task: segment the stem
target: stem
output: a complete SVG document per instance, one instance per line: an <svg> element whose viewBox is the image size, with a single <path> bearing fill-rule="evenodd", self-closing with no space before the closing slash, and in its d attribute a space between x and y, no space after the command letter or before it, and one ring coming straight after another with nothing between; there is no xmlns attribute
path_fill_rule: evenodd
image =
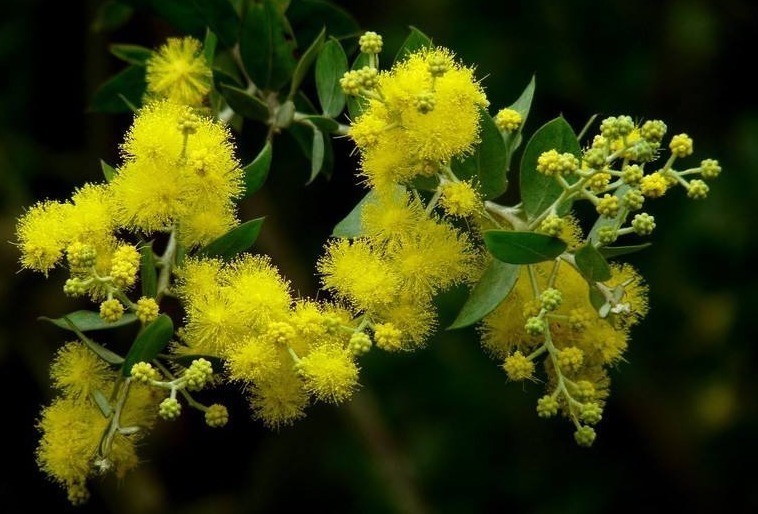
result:
<svg viewBox="0 0 758 514"><path fill-rule="evenodd" d="M173 269L177 247L176 234L176 229L172 228L167 246L165 251L158 261L158 264L161 268L160 274L158 278L157 286L156 301L159 302L168 288L170 279Z"/></svg>
<svg viewBox="0 0 758 514"><path fill-rule="evenodd" d="M486 211L488 211L499 216L505 220L512 226L514 230L518 230L522 231L528 228L528 224L517 215L522 211L515 207L509 207L501 205L491 201L485 201L484 204Z"/></svg>

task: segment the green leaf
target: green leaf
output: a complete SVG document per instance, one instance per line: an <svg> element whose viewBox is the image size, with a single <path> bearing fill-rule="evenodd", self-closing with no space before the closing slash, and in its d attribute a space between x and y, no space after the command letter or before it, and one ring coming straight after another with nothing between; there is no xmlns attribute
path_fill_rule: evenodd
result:
<svg viewBox="0 0 758 514"><path fill-rule="evenodd" d="M237 39L240 23L240 19L231 4L228 0L192 0L192 3L201 16L210 31L217 35L219 39L225 47L232 47L237 43Z"/></svg>
<svg viewBox="0 0 758 514"><path fill-rule="evenodd" d="M506 163L506 167L509 171L514 152L520 145L523 139L522 132L530 111L535 89L535 76L533 75L530 81L519 97L509 108L515 110L521 114L522 122L518 129L511 133L504 133L503 138L505 142L507 156Z"/></svg>
<svg viewBox="0 0 758 514"><path fill-rule="evenodd" d="M592 243L599 243L598 236L600 229L606 227L612 227L619 228L623 223L628 215L628 211L625 209L620 209L616 216L610 218L600 215L591 228L588 238ZM615 196L621 199L631 187L631 186L624 184L618 187L614 193Z"/></svg>
<svg viewBox="0 0 758 514"><path fill-rule="evenodd" d="M318 56L324 43L325 35L325 27L318 35L307 50L303 54L297 64L292 77L290 92L288 98L291 99L295 96L310 67Z"/></svg>
<svg viewBox="0 0 758 514"><path fill-rule="evenodd" d="M108 401L104 394L99 390L95 390L92 392L92 396L96 404L105 418L111 417L112 410L111 406Z"/></svg>
<svg viewBox="0 0 758 514"><path fill-rule="evenodd" d="M346 101L350 118L354 121L359 117L368 105L368 99L361 97L347 96ZM360 69L369 64L369 55L361 53L355 60L351 68L353 70Z"/></svg>
<svg viewBox="0 0 758 514"><path fill-rule="evenodd" d="M319 100L324 116L333 118L339 115L345 107L345 96L339 83L340 79L348 69L347 57L341 44L336 39L330 39L323 46L316 61L315 72L316 87Z"/></svg>
<svg viewBox="0 0 758 514"><path fill-rule="evenodd" d="M612 276L610 266L595 246L591 242L578 249L575 253L575 260L577 267L589 282L603 282L609 280Z"/></svg>
<svg viewBox="0 0 758 514"><path fill-rule="evenodd" d="M310 177L306 185L310 184L318 175L322 168L324 161L325 146L324 143L324 135L314 124L313 129L313 138L311 160L311 172Z"/></svg>
<svg viewBox="0 0 758 514"><path fill-rule="evenodd" d="M327 133L335 133L339 131L340 124L330 117L320 116L312 115L314 116L304 116L297 121L309 126L314 125L320 130Z"/></svg>
<svg viewBox="0 0 758 514"><path fill-rule="evenodd" d="M260 189L265 182L269 172L272 159L272 145L270 141L266 141L265 145L253 161L243 168L244 176L245 190L244 197L251 195Z"/></svg>
<svg viewBox="0 0 758 514"><path fill-rule="evenodd" d="M491 199L499 196L505 192L508 184L506 167L507 159L505 144L500 132L494 122L485 109L481 108L480 113L480 141L473 153L462 160L455 158L450 165L453 171L459 178L466 179L477 176L480 191L486 199Z"/></svg>
<svg viewBox="0 0 758 514"><path fill-rule="evenodd" d="M525 211L530 220L536 218L552 205L562 193L563 189L555 179L539 173L536 168L539 156L544 152L554 149L561 153L569 152L581 158L581 149L573 130L563 117L559 117L547 123L537 130L527 144L521 161L520 176L521 196ZM567 201L558 211L558 215L563 215L570 210L571 204ZM576 178L567 177L567 182L572 183Z"/></svg>
<svg viewBox="0 0 758 514"><path fill-rule="evenodd" d="M643 244L627 246L599 247L599 251L606 259L610 259L621 256L638 252L647 248L653 244L648 242Z"/></svg>
<svg viewBox="0 0 758 514"><path fill-rule="evenodd" d="M143 296L151 298L155 298L157 295L157 278L156 265L151 241L140 246L141 259L140 270L141 291Z"/></svg>
<svg viewBox="0 0 758 514"><path fill-rule="evenodd" d="M148 59L150 59L154 53L151 49L137 45L127 44L112 44L109 48L110 53L116 57L130 64L141 66L145 66Z"/></svg>
<svg viewBox="0 0 758 514"><path fill-rule="evenodd" d="M332 232L332 237L351 238L358 237L363 234L362 219L362 211L365 205L378 200L378 195L372 190L361 199L345 218L342 219L334 228ZM406 190L403 186L395 185L391 193L395 199L399 199L405 196Z"/></svg>
<svg viewBox="0 0 758 514"><path fill-rule="evenodd" d="M67 329L73 331L85 345L99 357L109 364L118 365L122 364L124 360L121 356L111 351L84 335L80 329L66 316L62 317ZM43 317L39 319L44 319L50 321L54 321Z"/></svg>
<svg viewBox="0 0 758 514"><path fill-rule="evenodd" d="M42 316L37 319L47 321L61 328L74 331L74 329L71 324L72 322L77 330L84 331L111 329L134 323L137 319L136 315L129 313L124 314L121 319L115 322L108 322L102 319L97 311L78 310L59 318L51 318Z"/></svg>
<svg viewBox="0 0 758 514"><path fill-rule="evenodd" d="M326 33L340 40L356 36L361 32L358 22L344 9L332 3L320 0L298 0L290 4L287 10L287 17L298 40L307 41L313 41L322 26L326 27Z"/></svg>
<svg viewBox="0 0 758 514"><path fill-rule="evenodd" d="M224 365L222 360L218 357L205 355L175 355L161 356L172 361L186 368L190 366L194 360L202 358L210 362L214 373L220 373L224 371Z"/></svg>
<svg viewBox="0 0 758 514"><path fill-rule="evenodd" d="M96 13L91 26L92 30L96 32L108 32L113 31L121 27L129 21L134 13L133 8L120 2L109 0L100 5Z"/></svg>
<svg viewBox="0 0 758 514"><path fill-rule="evenodd" d="M194 2L186 0L119 0L134 7L139 11L155 14L166 21L176 29L179 33L188 34L199 36L205 32L205 22L199 12Z"/></svg>
<svg viewBox="0 0 758 514"><path fill-rule="evenodd" d="M230 70L214 67L212 71L213 75L213 80L215 88L220 90L223 85L231 86L240 89L243 87L241 79L230 72ZM218 58L215 62L218 67Z"/></svg>
<svg viewBox="0 0 758 514"><path fill-rule="evenodd" d="M591 305L593 306L600 316L601 318L605 318L609 314L611 306L604 294L600 291L596 285L592 284L589 289L589 297Z"/></svg>
<svg viewBox="0 0 758 514"><path fill-rule="evenodd" d="M544 234L531 232L488 230L484 233L484 241L490 253L498 259L504 262L514 264L533 264L554 259L563 253L568 245L561 239Z"/></svg>
<svg viewBox="0 0 758 514"><path fill-rule="evenodd" d="M144 66L131 65L105 82L95 91L89 108L91 111L107 113L115 113L128 112L129 108L122 98L122 96L127 99L129 103L137 106L141 105L142 98L146 89L145 70Z"/></svg>
<svg viewBox="0 0 758 514"><path fill-rule="evenodd" d="M410 26L410 33L401 45L395 56L393 63L396 63L406 58L410 54L424 48L432 47L433 45L432 40L425 34L414 26Z"/></svg>
<svg viewBox="0 0 758 514"><path fill-rule="evenodd" d="M519 276L521 266L502 262L494 259L489 265L473 289L470 295L455 320L447 329L453 329L462 328L476 323L495 309L508 295L515 285Z"/></svg>
<svg viewBox="0 0 758 514"><path fill-rule="evenodd" d="M168 345L174 334L173 322L169 316L165 314L161 314L153 321L144 327L144 328L137 336L125 358L122 369L123 376L130 377L132 366L139 362L150 362Z"/></svg>
<svg viewBox="0 0 758 514"><path fill-rule="evenodd" d="M213 67L218 40L216 34L209 29L207 29L203 44L203 55L205 59L206 63L209 68Z"/></svg>
<svg viewBox="0 0 758 514"><path fill-rule="evenodd" d="M100 162L102 171L107 183L108 182L111 182L116 174L116 170L108 164L103 160L101 158Z"/></svg>
<svg viewBox="0 0 758 514"><path fill-rule="evenodd" d="M232 229L222 236L208 244L199 251L199 255L211 257L220 257L226 260L230 260L238 254L246 250L252 246L256 240L259 234L265 218L261 217L246 222Z"/></svg>
<svg viewBox="0 0 758 514"><path fill-rule="evenodd" d="M235 112L246 118L261 121L267 121L270 116L268 106L261 100L253 96L244 90L227 84L221 84L219 89L229 105Z"/></svg>
<svg viewBox="0 0 758 514"><path fill-rule="evenodd" d="M259 88L266 90L278 90L288 82L295 68L296 62L293 56L294 47L292 42L287 39L286 22L284 17L278 10L272 0L263 0L263 3L254 3L250 5L242 25L242 31L240 35L239 48L242 61L249 75Z"/></svg>
<svg viewBox="0 0 758 514"><path fill-rule="evenodd" d="M312 127L305 124L298 123L290 126L287 130L294 138L308 160L312 162L313 156L313 144L314 136ZM322 166L320 173L328 176L332 172L334 165L334 153L330 138L324 138L324 154ZM309 181L306 178L306 183Z"/></svg>

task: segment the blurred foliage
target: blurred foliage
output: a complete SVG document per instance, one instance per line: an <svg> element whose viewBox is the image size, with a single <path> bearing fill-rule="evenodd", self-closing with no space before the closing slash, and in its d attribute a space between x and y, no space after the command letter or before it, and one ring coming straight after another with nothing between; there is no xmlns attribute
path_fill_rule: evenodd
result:
<svg viewBox="0 0 758 514"><path fill-rule="evenodd" d="M651 248L630 258L651 284L651 314L635 331L627 361L613 374L614 389L596 445L590 450L575 447L560 421L545 423L532 410L540 386L507 384L504 373L481 352L470 329L442 334L426 350L405 356L371 355L363 362L363 390L348 408L317 407L304 421L275 433L250 420L245 403L230 404L231 426L216 433L190 419L154 431L143 453L146 463L119 484L104 480L82 512L200 513L287 512L303 508L318 512L488 512L504 510L545 513L659 511L716 512L728 507L733 512L755 512L758 500L749 470L758 454L753 440L758 426L756 351L754 262L758 256L751 219L758 188L758 106L752 82L745 77L746 58L758 28L758 16L751 0L521 1L386 0L380 4L339 1L366 28L384 34L386 49L398 48L411 24L455 50L465 62L476 62L492 106L499 108L515 98L534 73L539 81L528 130L561 113L576 127L595 113L666 119L672 132L687 131L694 139L698 154L718 157L725 171L706 202L693 207L682 194L652 209L659 222ZM0 27L0 189L0 229L3 241L13 240L14 218L37 198L63 198L77 183L100 178L100 158L117 163L117 144L130 116L89 113L86 109L97 86L123 66L106 51L110 43L131 43L153 48L166 37L195 27L173 27L135 1L133 9L97 0L69 3L34 0L6 0ZM0 247L0 263L7 274L0 284L0 386L4 392L7 455L0 465L0 504L4 513L26 512L35 507L73 511L55 486L47 482L34 464L35 419L48 394L47 367L60 333L34 319L41 312L57 315L71 309L57 293L58 281L16 271L17 252L9 243ZM325 238L363 194L352 176L356 163L348 141L336 139L334 174L305 186L311 171L291 139L279 138L275 166L261 192L243 204L242 219L268 216L257 249L271 255L300 293L315 293L317 284L310 271ZM238 138L244 163L258 154L260 134L243 132ZM453 305L465 293L458 289L441 300L444 327L455 317ZM112 16L96 17L105 3Z"/></svg>

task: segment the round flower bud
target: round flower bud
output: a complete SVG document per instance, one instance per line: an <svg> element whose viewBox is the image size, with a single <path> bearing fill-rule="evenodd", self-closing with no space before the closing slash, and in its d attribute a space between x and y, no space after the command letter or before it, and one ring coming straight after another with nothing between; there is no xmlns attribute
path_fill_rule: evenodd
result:
<svg viewBox="0 0 758 514"><path fill-rule="evenodd" d="M381 323L374 326L374 340L378 348L387 351L397 351L401 349L401 344L402 332L391 323Z"/></svg>
<svg viewBox="0 0 758 514"><path fill-rule="evenodd" d="M652 143L659 143L665 135L667 128L666 124L660 120L648 120L641 126L640 133L641 137Z"/></svg>
<svg viewBox="0 0 758 514"><path fill-rule="evenodd" d="M159 416L164 419L168 420L172 420L177 418L181 413L181 404L174 398L169 397L165 399L160 403L159 408Z"/></svg>
<svg viewBox="0 0 758 514"><path fill-rule="evenodd" d="M521 114L516 110L509 108L503 108L496 115L494 121L499 130L510 133L516 131L521 125L523 120Z"/></svg>
<svg viewBox="0 0 758 514"><path fill-rule="evenodd" d="M609 184L611 179L611 175L606 172L598 172L589 177L587 181L587 185L591 188L594 193L599 193L605 190Z"/></svg>
<svg viewBox="0 0 758 514"><path fill-rule="evenodd" d="M201 121L200 117L196 114L188 110L183 112L179 117L178 126L179 131L186 135L190 135L196 133L197 129L200 125Z"/></svg>
<svg viewBox="0 0 758 514"><path fill-rule="evenodd" d="M584 352L578 347L573 346L558 351L557 358L559 366L569 372L575 373L583 366Z"/></svg>
<svg viewBox="0 0 758 514"><path fill-rule="evenodd" d="M378 54L382 51L383 41L382 36L372 31L367 31L359 38L360 52L368 54Z"/></svg>
<svg viewBox="0 0 758 514"><path fill-rule="evenodd" d="M339 82L342 90L347 96L358 96L360 93L362 81L359 73L355 70L352 70L345 72Z"/></svg>
<svg viewBox="0 0 758 514"><path fill-rule="evenodd" d="M623 168L621 177L623 182L628 185L634 186L639 184L643 177L644 173L642 169L639 165L628 165Z"/></svg>
<svg viewBox="0 0 758 514"><path fill-rule="evenodd" d="M203 358L199 358L192 361L192 362L185 372L183 376L186 382L188 390L198 390L202 389L213 374L213 368L211 363L207 360Z"/></svg>
<svg viewBox="0 0 758 514"><path fill-rule="evenodd" d="M656 226L655 222L654 217L646 213L641 213L634 216L632 223L632 228L634 229L635 233L641 236L646 236L652 233Z"/></svg>
<svg viewBox="0 0 758 514"><path fill-rule="evenodd" d="M103 301L100 306L100 317L107 322L112 323L120 320L124 313L124 306L116 299L108 299L110 300Z"/></svg>
<svg viewBox="0 0 758 514"><path fill-rule="evenodd" d="M623 115L616 118L616 124L615 128L617 133L619 137L623 137L627 136L632 133L635 127L633 119L627 115Z"/></svg>
<svg viewBox="0 0 758 514"><path fill-rule="evenodd" d="M435 52L428 56L427 64L429 73L434 77L439 77L445 74L450 68L450 63L448 57L442 53Z"/></svg>
<svg viewBox="0 0 758 514"><path fill-rule="evenodd" d="M527 320L524 328L527 333L532 336L537 336L543 334L546 328L544 320L537 316L533 316Z"/></svg>
<svg viewBox="0 0 758 514"><path fill-rule="evenodd" d="M594 402L589 402L581 406L579 417L586 423L592 425L597 424L602 418L602 410L599 404Z"/></svg>
<svg viewBox="0 0 758 514"><path fill-rule="evenodd" d="M67 259L71 272L79 274L86 273L95 265L97 254L93 246L76 241L75 241L67 247L66 252Z"/></svg>
<svg viewBox="0 0 758 514"><path fill-rule="evenodd" d="M622 202L625 207L631 211L633 211L641 209L644 203L644 197L641 192L637 189L630 189L623 195Z"/></svg>
<svg viewBox="0 0 758 514"><path fill-rule="evenodd" d="M538 158L536 170L541 173L548 176L554 176L558 174L564 175L568 175L576 171L579 167L579 160L572 154L567 152L562 154L556 150L552 149L541 154Z"/></svg>
<svg viewBox="0 0 758 514"><path fill-rule="evenodd" d="M706 159L701 162L701 175L704 179L709 180L715 178L721 173L722 169L717 160L711 159Z"/></svg>
<svg viewBox="0 0 758 514"><path fill-rule="evenodd" d="M595 396L596 392L595 388L592 382L585 380L579 380L574 383L574 390L572 393L575 398L579 401L584 402L593 400Z"/></svg>
<svg viewBox="0 0 758 514"><path fill-rule="evenodd" d="M602 216L609 217L613 217L617 215L620 209L620 205L619 198L613 195L605 194L596 207L597 212Z"/></svg>
<svg viewBox="0 0 758 514"><path fill-rule="evenodd" d="M540 225L540 231L544 233L554 237L558 237L562 232L565 224L564 219L554 214L549 214L542 222Z"/></svg>
<svg viewBox="0 0 758 514"><path fill-rule="evenodd" d="M705 199L709 191L709 187L703 180L695 179L690 181L688 188L687 194L689 198L696 199Z"/></svg>
<svg viewBox="0 0 758 514"><path fill-rule="evenodd" d="M266 333L266 338L274 344L285 346L295 338L296 334L295 330L290 323L286 322L275 321L269 323Z"/></svg>
<svg viewBox="0 0 758 514"><path fill-rule="evenodd" d="M157 318L159 313L159 306L154 298L146 297L142 297L137 301L136 314L139 320L144 324L149 323Z"/></svg>
<svg viewBox="0 0 758 514"><path fill-rule="evenodd" d="M618 236L618 232L616 228L612 226L604 226L599 228L597 234L598 238L598 242L603 245L607 245L611 244L617 240Z"/></svg>
<svg viewBox="0 0 758 514"><path fill-rule="evenodd" d="M579 427L574 434L575 440L578 445L585 447L589 447L593 444L596 437L596 432L592 427L584 425Z"/></svg>
<svg viewBox="0 0 758 514"><path fill-rule="evenodd" d="M658 148L657 144L653 144L645 140L638 140L635 144L628 148L624 156L630 160L640 162L649 162L654 160Z"/></svg>
<svg viewBox="0 0 758 514"><path fill-rule="evenodd" d="M377 69L367 66L365 66L358 70L357 71L357 78L360 82L360 86L364 89L374 89L378 84L378 75L379 73Z"/></svg>
<svg viewBox="0 0 758 514"><path fill-rule="evenodd" d="M586 329L589 325L592 320L592 317L590 313L583 309L572 309L569 314L569 325L573 331L582 331Z"/></svg>
<svg viewBox="0 0 758 514"><path fill-rule="evenodd" d="M520 351L516 351L511 355L506 358L502 367L511 380L518 381L530 378L534 372L535 368L534 363L526 358Z"/></svg>
<svg viewBox="0 0 758 514"><path fill-rule="evenodd" d="M640 184L640 189L643 195L650 198L658 198L664 195L670 185L661 172L655 172L655 173L642 177Z"/></svg>
<svg viewBox="0 0 758 514"><path fill-rule="evenodd" d="M536 410L539 417L543 418L547 418L555 416L557 414L559 406L557 399L550 395L546 395L538 399Z"/></svg>
<svg viewBox="0 0 758 514"><path fill-rule="evenodd" d="M686 134L680 134L673 136L670 142L669 147L671 150L672 154L679 158L688 156L693 153L693 142L691 138Z"/></svg>
<svg viewBox="0 0 758 514"><path fill-rule="evenodd" d="M359 355L367 353L371 349L372 343L371 339L367 333L361 332L354 332L351 337L348 346L349 351L354 355Z"/></svg>
<svg viewBox="0 0 758 514"><path fill-rule="evenodd" d="M132 378L137 381L143 383L147 383L152 380L159 380L160 376L157 370L148 362L141 361L134 364L130 372Z"/></svg>
<svg viewBox="0 0 758 514"><path fill-rule="evenodd" d="M439 203L443 210L452 216L465 217L473 215L481 204L481 201L477 192L469 182L463 181L458 182L446 182L440 186L441 195L439 201Z"/></svg>
<svg viewBox="0 0 758 514"><path fill-rule="evenodd" d="M436 105L436 101L434 93L430 91L426 91L418 94L413 100L414 105L417 110L422 114L426 114L432 111Z"/></svg>
<svg viewBox="0 0 758 514"><path fill-rule="evenodd" d="M64 284L63 290L66 295L74 297L81 296L85 294L87 290L87 287L84 282L79 278L75 277L66 280Z"/></svg>
<svg viewBox="0 0 758 514"><path fill-rule="evenodd" d="M73 506L80 506L86 504L90 497L89 491L83 483L79 482L73 482L67 485L67 498Z"/></svg>
<svg viewBox="0 0 758 514"><path fill-rule="evenodd" d="M609 140L614 140L621 136L617 127L617 118L612 116L606 118L601 122L600 127L601 135L605 138Z"/></svg>
<svg viewBox="0 0 758 514"><path fill-rule="evenodd" d="M229 417L227 408L223 405L219 404L211 404L205 412L205 421L208 426L216 428L225 426L228 422Z"/></svg>
<svg viewBox="0 0 758 514"><path fill-rule="evenodd" d="M547 311L553 311L557 309L560 305L562 301L562 295L560 291L554 288L548 288L543 291L540 296L541 307Z"/></svg>
<svg viewBox="0 0 758 514"><path fill-rule="evenodd" d="M593 169L598 170L604 168L606 164L605 153L603 148L592 147L585 151L583 158L584 163L589 167Z"/></svg>
<svg viewBox="0 0 758 514"><path fill-rule="evenodd" d="M140 261L140 254L136 247L129 245L121 245L115 251L112 258L110 275L113 279L114 284L121 289L125 289L131 286L135 283Z"/></svg>

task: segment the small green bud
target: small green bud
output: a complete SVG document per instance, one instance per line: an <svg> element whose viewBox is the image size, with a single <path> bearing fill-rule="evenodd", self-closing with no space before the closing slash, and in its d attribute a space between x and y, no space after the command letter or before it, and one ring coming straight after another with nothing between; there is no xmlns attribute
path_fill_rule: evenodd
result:
<svg viewBox="0 0 758 514"><path fill-rule="evenodd" d="M535 316L529 318L526 322L525 326L525 330L529 335L534 336L538 336L544 333L546 328L546 324L542 318Z"/></svg>
<svg viewBox="0 0 758 514"><path fill-rule="evenodd" d="M548 288L541 293L540 297L541 307L548 311L553 311L557 309L560 305L562 301L562 295L560 291L554 288Z"/></svg>
<svg viewBox="0 0 758 514"><path fill-rule="evenodd" d="M646 140L652 143L660 143L664 136L667 130L666 124L660 120L647 120L642 126L640 130L640 135Z"/></svg>
<svg viewBox="0 0 758 514"><path fill-rule="evenodd" d="M152 380L158 380L160 376L157 370L148 362L141 361L134 364L130 372L132 378L137 381L143 383L147 383Z"/></svg>
<svg viewBox="0 0 758 514"><path fill-rule="evenodd" d="M623 195L622 202L625 207L631 211L633 211L641 209L644 203L645 199L640 190L636 189L630 189Z"/></svg>
<svg viewBox="0 0 758 514"><path fill-rule="evenodd" d="M182 114L179 119L178 123L178 127L179 131L186 135L190 135L196 133L197 129L200 125L201 121L200 117L196 114L189 111Z"/></svg>
<svg viewBox="0 0 758 514"><path fill-rule="evenodd" d="M617 240L618 236L618 232L616 228L612 226L603 226L597 231L598 241L603 245L607 245L611 244Z"/></svg>
<svg viewBox="0 0 758 514"><path fill-rule="evenodd" d="M554 214L549 214L542 222L540 225L540 231L551 236L556 237L560 236L563 230L565 222L562 218Z"/></svg>
<svg viewBox="0 0 758 514"><path fill-rule="evenodd" d="M538 399L536 410L539 417L543 418L547 418L555 416L557 414L559 406L557 399L550 395L546 395Z"/></svg>
<svg viewBox="0 0 758 514"><path fill-rule="evenodd" d="M345 72L339 82L342 90L347 96L358 96L361 90L362 80L357 70L351 70L346 72Z"/></svg>
<svg viewBox="0 0 758 514"><path fill-rule="evenodd" d="M623 115L616 118L616 125L615 129L619 137L624 137L629 135L634 130L635 126L633 119L627 115Z"/></svg>
<svg viewBox="0 0 758 514"><path fill-rule="evenodd" d="M619 198L613 195L605 194L596 207L597 212L602 216L611 218L617 215L620 209L620 205Z"/></svg>
<svg viewBox="0 0 758 514"><path fill-rule="evenodd" d="M582 331L586 329L590 325L588 324L592 321L592 317L590 313L583 309L572 309L569 314L569 324L573 331Z"/></svg>
<svg viewBox="0 0 758 514"><path fill-rule="evenodd" d="M188 390L198 390L202 389L213 374L212 364L207 360L203 358L200 358L193 360L189 367L185 372L183 376L186 382Z"/></svg>
<svg viewBox="0 0 758 514"><path fill-rule="evenodd" d="M588 402L590 403L583 404L580 410L580 418L586 423L593 425L598 423L602 418L602 410L599 404L594 402Z"/></svg>
<svg viewBox="0 0 758 514"><path fill-rule="evenodd" d="M223 405L219 404L211 404L205 412L205 421L208 426L216 428L225 426L227 424L229 417L227 408Z"/></svg>
<svg viewBox="0 0 758 514"><path fill-rule="evenodd" d="M598 172L589 177L587 181L588 186L596 193L600 193L604 191L608 186L610 182L611 178L610 174L606 172Z"/></svg>
<svg viewBox="0 0 758 514"><path fill-rule="evenodd" d="M159 307L155 299L148 297L142 297L137 301L136 314L139 320L144 324L149 323L157 318L159 313Z"/></svg>
<svg viewBox="0 0 758 514"><path fill-rule="evenodd" d="M658 145L649 142L645 140L639 140L627 150L626 156L631 160L638 162L649 162L654 160L655 158Z"/></svg>
<svg viewBox="0 0 758 514"><path fill-rule="evenodd" d="M583 159L587 166L598 171L606 166L605 152L603 148L596 147L592 147L584 152Z"/></svg>
<svg viewBox="0 0 758 514"><path fill-rule="evenodd" d="M617 127L617 118L612 116L611 116L604 119L601 123L600 127L601 135L608 140L614 140L621 136Z"/></svg>
<svg viewBox="0 0 758 514"><path fill-rule="evenodd" d="M497 113L494 119L495 123L499 130L510 133L514 132L521 126L522 120L521 114L516 110L508 108L504 108Z"/></svg>
<svg viewBox="0 0 758 514"><path fill-rule="evenodd" d="M585 402L593 400L595 397L596 392L595 387L591 381L585 380L579 380L574 383L574 390L572 394L578 401Z"/></svg>
<svg viewBox="0 0 758 514"><path fill-rule="evenodd" d="M116 299L108 299L110 300L103 301L100 306L100 317L107 322L112 323L120 320L124 313L124 306Z"/></svg>
<svg viewBox="0 0 758 514"><path fill-rule="evenodd" d="M368 66L364 66L356 72L356 77L360 83L360 87L364 89L370 90L375 88L378 84L378 75L379 73L377 69Z"/></svg>
<svg viewBox="0 0 758 514"><path fill-rule="evenodd" d="M561 154L557 150L553 149L541 154L538 158L536 169L541 173L548 176L555 176L556 174L569 175L579 169L579 161L573 154L566 152Z"/></svg>
<svg viewBox="0 0 758 514"><path fill-rule="evenodd" d="M516 381L524 380L530 378L534 372L535 368L534 363L526 358L520 351L516 351L511 355L506 358L502 367L505 371L510 379Z"/></svg>
<svg viewBox="0 0 758 514"><path fill-rule="evenodd" d="M368 54L378 54L381 52L383 45L383 41L382 36L372 31L367 31L359 38L360 52Z"/></svg>
<svg viewBox="0 0 758 514"><path fill-rule="evenodd" d="M372 342L370 336L363 332L354 332L351 337L348 346L349 351L354 355L361 355L366 353L370 350L372 346Z"/></svg>
<svg viewBox="0 0 758 514"><path fill-rule="evenodd" d="M160 403L159 408L159 416L167 420L172 420L177 418L181 413L181 404L174 398L169 397L165 399Z"/></svg>
<svg viewBox="0 0 758 514"><path fill-rule="evenodd" d="M445 55L438 53L434 53L429 56L427 63L429 73L434 77L439 77L445 74L449 69L449 62Z"/></svg>
<svg viewBox="0 0 758 514"><path fill-rule="evenodd" d="M72 273L87 273L95 265L97 254L96 249L88 244L86 244L76 241L67 246L66 254L69 267Z"/></svg>
<svg viewBox="0 0 758 514"><path fill-rule="evenodd" d="M635 216L632 222L632 228L634 229L635 233L641 236L646 236L652 233L656 226L655 222L654 217L646 213L642 213L635 215Z"/></svg>
<svg viewBox="0 0 758 514"><path fill-rule="evenodd" d="M633 186L639 184L643 177L644 173L641 167L635 164L636 165L629 165L625 166L622 172L622 180L625 184Z"/></svg>
<svg viewBox="0 0 758 514"><path fill-rule="evenodd" d="M576 373L583 366L584 353L580 348L573 346L558 351L557 360L560 367L570 372Z"/></svg>
<svg viewBox="0 0 758 514"><path fill-rule="evenodd" d="M433 110L436 104L436 101L434 93L430 91L420 93L415 97L413 101L415 106L417 110L423 114L427 114Z"/></svg>
<svg viewBox="0 0 758 514"><path fill-rule="evenodd" d="M703 180L695 179L690 181L688 188L687 194L689 198L696 199L705 199L707 196L709 191L709 187Z"/></svg>
<svg viewBox="0 0 758 514"><path fill-rule="evenodd" d="M672 137L669 147L671 150L672 154L679 158L688 156L693 153L693 141L688 135L683 133L684 134L679 134Z"/></svg>
<svg viewBox="0 0 758 514"><path fill-rule="evenodd" d="M81 296L85 294L87 290L87 287L82 280L76 277L72 277L74 278L67 279L64 285L63 290L66 295L74 297Z"/></svg>
<svg viewBox="0 0 758 514"><path fill-rule="evenodd" d="M592 446L596 438L596 432L592 427L584 425L579 427L574 434L575 440L579 446L588 447Z"/></svg>
<svg viewBox="0 0 758 514"><path fill-rule="evenodd" d="M715 179L721 173L722 169L717 160L711 159L706 159L701 162L701 175L705 180Z"/></svg>

